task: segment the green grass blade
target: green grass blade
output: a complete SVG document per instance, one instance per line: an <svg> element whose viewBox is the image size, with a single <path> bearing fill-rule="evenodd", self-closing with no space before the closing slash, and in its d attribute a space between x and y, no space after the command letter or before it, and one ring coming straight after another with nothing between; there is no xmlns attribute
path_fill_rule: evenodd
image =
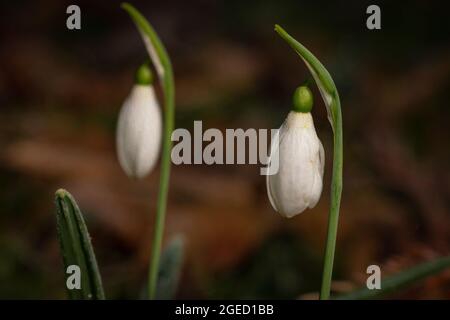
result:
<svg viewBox="0 0 450 320"><path fill-rule="evenodd" d="M371 290L364 288L345 294L336 297L337 300L352 300L375 299L381 298L389 294L405 288L414 284L416 284L427 277L434 275L446 269L450 268L450 256L446 256L432 261L426 262L407 270L387 278L381 282L381 289L377 290Z"/></svg>
<svg viewBox="0 0 450 320"><path fill-rule="evenodd" d="M173 299L176 293L178 287L181 271L183 265L184 247L184 240L180 237L175 237L169 244L162 254L158 278L156 297L158 299Z"/></svg>
<svg viewBox="0 0 450 320"><path fill-rule="evenodd" d="M58 236L64 264L64 274L70 265L78 265L81 271L81 289L76 289L70 290L66 288L70 299L83 299L96 300L105 298L103 290L102 283L93 249L91 243L90 237L82 215L74 199L68 191L60 189L55 193L56 215Z"/></svg>

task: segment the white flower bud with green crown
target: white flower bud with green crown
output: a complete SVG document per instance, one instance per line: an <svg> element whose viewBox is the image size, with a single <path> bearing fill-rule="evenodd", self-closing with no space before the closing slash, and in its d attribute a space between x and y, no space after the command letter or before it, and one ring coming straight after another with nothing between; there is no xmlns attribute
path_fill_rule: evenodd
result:
<svg viewBox="0 0 450 320"><path fill-rule="evenodd" d="M144 64L136 71L135 83L130 94L125 101L120 112L117 125L116 138L116 143L118 158L121 166L127 175L134 178L143 178L152 170L157 162L161 143L162 127L161 111L157 100L153 85L153 78L152 73L148 65Z"/></svg>
<svg viewBox="0 0 450 320"><path fill-rule="evenodd" d="M307 208L313 208L317 203L321 195L323 183L324 161L324 150L322 144L317 135L315 130L312 116L310 112L313 105L313 97L311 92L307 86L301 86L295 91L293 99L293 107L287 118L280 128L279 133L278 145L272 145L271 154L278 151L279 155L278 172L272 175L267 175L266 180L268 196L273 208L284 217L290 218L302 212ZM271 165L269 161L269 171Z"/></svg>

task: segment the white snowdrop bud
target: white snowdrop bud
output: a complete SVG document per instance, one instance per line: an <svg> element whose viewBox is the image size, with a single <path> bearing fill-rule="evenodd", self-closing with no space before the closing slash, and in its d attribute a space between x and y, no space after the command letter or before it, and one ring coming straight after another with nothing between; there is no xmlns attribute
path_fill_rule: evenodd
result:
<svg viewBox="0 0 450 320"><path fill-rule="evenodd" d="M161 113L152 83L152 74L149 67L144 64L138 70L136 74L136 82L130 94L125 101L121 109L118 120L116 135L116 142L117 152L120 164L123 169L129 177L142 178L148 174L153 168L157 162L160 148L162 132L162 126Z"/></svg>
<svg viewBox="0 0 450 320"><path fill-rule="evenodd" d="M290 218L302 212L307 208L313 208L317 203L320 197L322 189L322 183L324 168L324 150L321 142L316 133L311 113L312 104L312 94L307 87L299 87L294 94L294 107L281 127L279 131L279 135L278 144L272 145L271 154L278 151L278 171L272 175L267 175L266 180L268 196L272 205L275 210L285 217ZM269 161L269 173L271 164Z"/></svg>

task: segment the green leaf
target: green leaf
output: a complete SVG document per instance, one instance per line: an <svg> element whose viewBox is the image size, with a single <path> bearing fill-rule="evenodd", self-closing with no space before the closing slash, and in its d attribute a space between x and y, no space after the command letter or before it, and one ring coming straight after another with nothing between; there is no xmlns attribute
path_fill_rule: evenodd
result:
<svg viewBox="0 0 450 320"><path fill-rule="evenodd" d="M178 236L172 240L164 251L162 255L161 260L159 271L157 288L156 297L158 299L173 299L176 293L180 277L181 271L183 265L184 247L184 243L183 238Z"/></svg>
<svg viewBox="0 0 450 320"><path fill-rule="evenodd" d="M364 288L345 294L336 297L337 300L351 300L374 299L381 298L391 293L407 287L411 285L416 284L427 277L434 275L450 267L450 256L439 258L433 261L426 262L400 273L387 278L381 282L381 289L377 290L369 290L368 288Z"/></svg>
<svg viewBox="0 0 450 320"><path fill-rule="evenodd" d="M83 299L94 300L105 299L102 283L93 249L91 243L90 237L82 215L74 199L70 193L60 188L55 194L57 228L59 241L64 263L64 273L66 273L67 268L72 265L79 266L81 273L81 288L69 290L66 285L67 291L70 299Z"/></svg>

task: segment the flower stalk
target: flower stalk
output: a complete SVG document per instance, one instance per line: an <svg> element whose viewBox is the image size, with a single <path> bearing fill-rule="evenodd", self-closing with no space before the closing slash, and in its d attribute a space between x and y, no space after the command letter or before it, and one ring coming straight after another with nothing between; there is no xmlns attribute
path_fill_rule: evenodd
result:
<svg viewBox="0 0 450 320"><path fill-rule="evenodd" d="M334 146L333 159L333 165L331 187L331 199L329 215L327 236L320 294L320 299L329 300L331 284L337 234L342 186L343 150L343 136L342 119L340 101L338 91L330 74L322 64L313 54L278 25L276 25L275 30L297 53L306 64L314 79L318 87L327 109L328 117L333 130L334 136L333 142Z"/></svg>
<svg viewBox="0 0 450 320"><path fill-rule="evenodd" d="M151 60L154 66L163 89L164 97L164 123L161 162L161 169L155 221L151 255L148 278L148 294L150 299L156 298L156 292L161 251L163 237L169 185L171 160L171 150L172 146L171 135L174 128L174 123L175 109L174 100L175 88L172 67L167 51L151 25L139 11L131 5L123 2L122 7L130 16L136 25L141 35Z"/></svg>

